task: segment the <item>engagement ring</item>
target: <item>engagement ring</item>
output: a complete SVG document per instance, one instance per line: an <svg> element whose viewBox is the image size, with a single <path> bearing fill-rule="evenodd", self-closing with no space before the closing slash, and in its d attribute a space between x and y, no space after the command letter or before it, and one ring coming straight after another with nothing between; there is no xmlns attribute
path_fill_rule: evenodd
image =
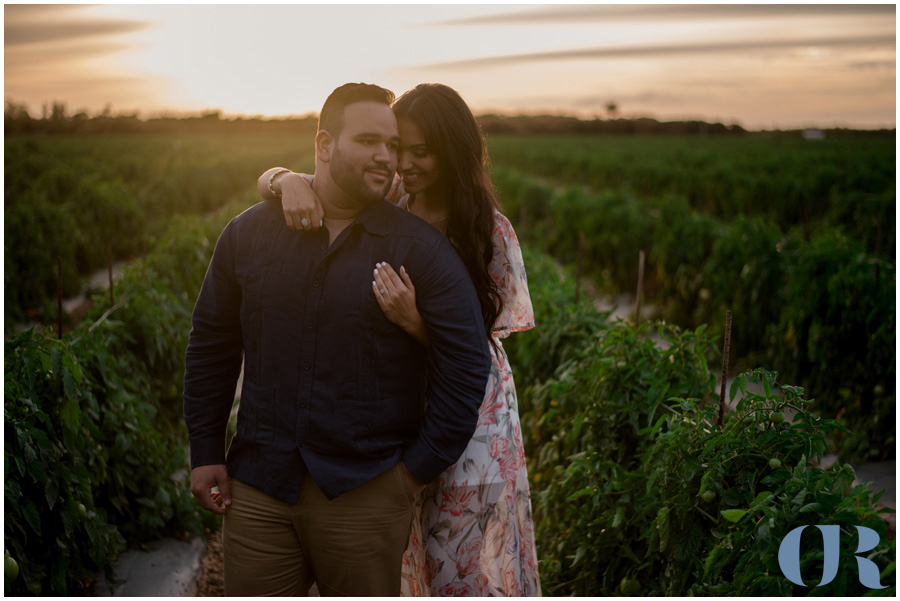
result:
<svg viewBox="0 0 900 601"><path fill-rule="evenodd" d="M310 220L304 217L305 218L302 218L300 223L303 228L306 228L310 226Z"/></svg>
<svg viewBox="0 0 900 601"><path fill-rule="evenodd" d="M381 289L379 290L380 294L384 295L386 291L386 289Z"/></svg>

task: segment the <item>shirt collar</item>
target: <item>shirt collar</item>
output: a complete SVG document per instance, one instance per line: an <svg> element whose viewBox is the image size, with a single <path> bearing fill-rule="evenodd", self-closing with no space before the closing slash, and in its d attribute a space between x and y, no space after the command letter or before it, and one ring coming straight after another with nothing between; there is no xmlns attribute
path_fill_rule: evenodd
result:
<svg viewBox="0 0 900 601"><path fill-rule="evenodd" d="M392 216L393 205L387 201L379 201L365 209L357 217L351 225L361 224L369 233L381 236L389 235L392 229L393 220Z"/></svg>

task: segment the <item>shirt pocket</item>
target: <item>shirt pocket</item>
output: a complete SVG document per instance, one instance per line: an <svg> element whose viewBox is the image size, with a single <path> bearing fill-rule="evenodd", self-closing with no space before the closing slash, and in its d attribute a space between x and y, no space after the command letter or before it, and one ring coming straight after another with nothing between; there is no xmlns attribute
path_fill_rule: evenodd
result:
<svg viewBox="0 0 900 601"><path fill-rule="evenodd" d="M264 445L269 445L274 441L275 417L274 388L260 387L245 379L243 384L237 420L236 437L244 443L254 443Z"/></svg>

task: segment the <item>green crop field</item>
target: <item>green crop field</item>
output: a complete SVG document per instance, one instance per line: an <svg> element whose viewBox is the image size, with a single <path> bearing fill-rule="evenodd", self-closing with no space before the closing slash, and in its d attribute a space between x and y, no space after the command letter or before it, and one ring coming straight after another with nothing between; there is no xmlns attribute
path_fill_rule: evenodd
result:
<svg viewBox="0 0 900 601"><path fill-rule="evenodd" d="M807 594L777 574L777 538L799 524L823 523L866 524L887 540L887 532L864 490L853 488L849 462L895 458L895 228L896 212L895 136L844 132L815 142L785 135L659 136L490 135L491 172L499 197L523 244L538 327L505 342L515 374L532 489L544 595ZM77 594L125 545L157 536L200 532L211 523L198 514L183 479L168 477L185 467L186 432L180 418L184 352L192 308L218 233L232 215L258 201L256 178L275 164L309 172L314 168L312 136L241 133L17 134L5 138L5 542L22 571L11 593ZM57 256L62 258L64 295L77 294L90 274L107 266L107 250L130 265L117 288L115 308L101 293L83 318L67 317L68 335L56 340ZM733 311L731 365L739 386L753 378L767 393L750 394L718 425L715 374L720 369L725 313ZM645 251L644 301L657 315L639 328L609 321L584 291L617 296L636 292L639 252ZM894 593L894 540L871 555ZM829 594L864 593L848 575ZM813 464L827 450L841 455L830 471ZM580 232L583 238L581 296L575 301ZM803 569L821 570L822 556L810 548ZM15 334L24 322L44 324ZM654 346L653 331L668 342Z"/></svg>

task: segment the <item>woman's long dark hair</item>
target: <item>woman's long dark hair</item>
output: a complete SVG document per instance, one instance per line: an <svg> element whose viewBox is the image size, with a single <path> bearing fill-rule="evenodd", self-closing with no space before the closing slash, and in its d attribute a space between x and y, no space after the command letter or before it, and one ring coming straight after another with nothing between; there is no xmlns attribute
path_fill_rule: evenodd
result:
<svg viewBox="0 0 900 601"><path fill-rule="evenodd" d="M434 153L441 170L442 178L438 184L445 187L449 205L449 211L446 235L463 261L474 284L481 307L486 333L493 344L492 329L502 310L502 303L497 284L490 275L488 268L493 256L492 232L494 227L494 211L500 209L487 171L488 160L482 131L469 107L456 91L442 84L421 84L401 95L392 106L397 118L407 118L423 130L428 149Z"/></svg>

